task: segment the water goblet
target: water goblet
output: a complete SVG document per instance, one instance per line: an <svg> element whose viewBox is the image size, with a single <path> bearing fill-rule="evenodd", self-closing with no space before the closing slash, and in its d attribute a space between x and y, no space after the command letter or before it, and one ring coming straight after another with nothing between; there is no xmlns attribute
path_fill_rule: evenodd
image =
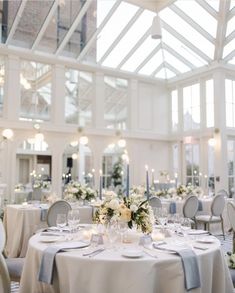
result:
<svg viewBox="0 0 235 293"><path fill-rule="evenodd" d="M60 232L61 234L62 232L64 227L66 226L67 222L67 218L66 214L57 214L56 223L57 228L59 228Z"/></svg>

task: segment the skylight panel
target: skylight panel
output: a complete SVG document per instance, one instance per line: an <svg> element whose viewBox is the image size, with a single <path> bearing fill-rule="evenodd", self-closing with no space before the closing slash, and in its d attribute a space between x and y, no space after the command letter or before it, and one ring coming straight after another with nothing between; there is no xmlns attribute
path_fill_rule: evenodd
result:
<svg viewBox="0 0 235 293"><path fill-rule="evenodd" d="M138 73L146 75L150 75L163 63L163 59L162 52L160 49L146 64L142 67Z"/></svg>
<svg viewBox="0 0 235 293"><path fill-rule="evenodd" d="M235 39L231 39L233 40L231 41L227 44L226 45L225 47L224 45L223 54L223 58L225 57L233 51L235 47Z"/></svg>
<svg viewBox="0 0 235 293"><path fill-rule="evenodd" d="M231 0L230 5L230 10L232 10L235 6L235 0Z"/></svg>
<svg viewBox="0 0 235 293"><path fill-rule="evenodd" d="M127 61L122 67L121 69L129 71L134 72L136 69L145 59L153 50L155 48L159 45L160 42L161 41L152 39L150 35L142 44L142 45L138 47L138 48L134 53Z"/></svg>
<svg viewBox="0 0 235 293"><path fill-rule="evenodd" d="M234 57L227 63L235 65L235 58Z"/></svg>
<svg viewBox="0 0 235 293"><path fill-rule="evenodd" d="M170 70L171 69L166 68L162 68L155 76L156 78L167 79L172 78L176 76L177 75Z"/></svg>
<svg viewBox="0 0 235 293"><path fill-rule="evenodd" d="M97 16L97 27L99 27L102 22L112 7L116 1L117 0L108 0L110 1L104 0L97 0L97 12L96 10Z"/></svg>
<svg viewBox="0 0 235 293"><path fill-rule="evenodd" d="M116 67L119 65L122 60L127 54L134 46L143 35L150 26L151 26L153 17L155 16L155 13L145 10L132 26L121 40L110 54L104 61L102 65L109 67ZM111 30L109 34L112 34ZM120 19L119 22L120 24Z"/></svg>
<svg viewBox="0 0 235 293"><path fill-rule="evenodd" d="M207 62L189 48L179 40L167 31L163 29L162 30L163 38L163 42L173 49L174 50L179 54L181 55L196 67L200 67L208 64L207 63Z"/></svg>
<svg viewBox="0 0 235 293"><path fill-rule="evenodd" d="M205 1L215 10L216 10L218 13L219 9L220 0L203 0Z"/></svg>
<svg viewBox="0 0 235 293"><path fill-rule="evenodd" d="M101 60L100 59L119 34L124 28L137 11L138 7L128 3L124 2L122 2L105 26L99 35L97 39L97 60Z"/></svg>
<svg viewBox="0 0 235 293"><path fill-rule="evenodd" d="M163 50L164 57L164 61L168 62L170 64L174 67L179 71L183 73L184 72L186 72L190 70L190 68L166 50Z"/></svg>
<svg viewBox="0 0 235 293"><path fill-rule="evenodd" d="M214 45L200 34L200 33L193 28L186 22L180 17L178 15L168 8L167 8L160 12L160 17L173 28L196 47L203 52L210 58L212 59L214 55Z"/></svg>
<svg viewBox="0 0 235 293"><path fill-rule="evenodd" d="M193 1L178 0L175 4L177 6L186 14L190 17L203 28L214 37L216 36L217 27L217 23L216 19L198 4L197 2Z"/></svg>
<svg viewBox="0 0 235 293"><path fill-rule="evenodd" d="M227 25L226 36L227 36L234 31L235 27L235 17L233 17L228 21Z"/></svg>

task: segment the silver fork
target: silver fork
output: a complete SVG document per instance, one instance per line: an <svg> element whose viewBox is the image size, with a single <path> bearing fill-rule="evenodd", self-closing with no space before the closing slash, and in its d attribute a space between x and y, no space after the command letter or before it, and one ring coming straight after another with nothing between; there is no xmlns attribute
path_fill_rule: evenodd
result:
<svg viewBox="0 0 235 293"><path fill-rule="evenodd" d="M83 256L93 257L94 256L104 251L106 249L103 248L99 248L101 249L98 249L88 253L84 253Z"/></svg>

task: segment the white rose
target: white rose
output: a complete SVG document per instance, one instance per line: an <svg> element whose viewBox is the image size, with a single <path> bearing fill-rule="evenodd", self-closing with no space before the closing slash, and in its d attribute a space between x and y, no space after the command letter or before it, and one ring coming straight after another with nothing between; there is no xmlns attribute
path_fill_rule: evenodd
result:
<svg viewBox="0 0 235 293"><path fill-rule="evenodd" d="M130 205L130 210L134 212L135 212L139 209L138 208L135 204L131 204L133 205Z"/></svg>
<svg viewBox="0 0 235 293"><path fill-rule="evenodd" d="M117 210L119 207L119 203L117 199L112 199L109 203L109 208L114 209L112 210Z"/></svg>

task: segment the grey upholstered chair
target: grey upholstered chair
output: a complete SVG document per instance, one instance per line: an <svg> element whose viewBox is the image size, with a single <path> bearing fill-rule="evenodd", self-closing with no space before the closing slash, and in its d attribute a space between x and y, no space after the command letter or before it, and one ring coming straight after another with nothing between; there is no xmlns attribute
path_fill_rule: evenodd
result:
<svg viewBox="0 0 235 293"><path fill-rule="evenodd" d="M199 202L198 197L194 195L190 195L185 201L183 207L183 215L185 218L189 218L191 221L191 226L193 226L197 227L196 223L196 219L195 217L198 210Z"/></svg>
<svg viewBox="0 0 235 293"><path fill-rule="evenodd" d="M210 224L219 223L221 223L221 227L224 238L225 238L224 227L222 214L225 206L225 199L223 194L217 194L213 199L211 205L211 213L208 215L202 215L196 216L196 223L203 223L204 225L204 229L210 231Z"/></svg>
<svg viewBox="0 0 235 293"><path fill-rule="evenodd" d="M235 252L235 202L228 202L227 205L227 211L228 217L233 233L233 245L232 250L234 254Z"/></svg>
<svg viewBox="0 0 235 293"><path fill-rule="evenodd" d="M153 208L157 208L157 207L161 208L162 206L162 204L160 198L153 196L154 197L150 197L149 200L149 205Z"/></svg>
<svg viewBox="0 0 235 293"><path fill-rule="evenodd" d="M5 260L5 259L1 252L0 255L0 292L3 293L10 293L11 291L10 277L9 274Z"/></svg>
<svg viewBox="0 0 235 293"><path fill-rule="evenodd" d="M54 226L56 226L56 219L58 214L65 214L67 215L69 210L71 210L71 206L67 201L63 200L58 200L52 204L48 210L47 217L47 224L49 227Z"/></svg>
<svg viewBox="0 0 235 293"><path fill-rule="evenodd" d="M23 268L24 262L24 258L4 258L5 264L7 268L8 272L10 276L10 280L13 281L19 282L21 277L21 275ZM0 222L0 254L3 256L5 245L6 239L6 235L5 230L1 219ZM3 265L2 266L3 268Z"/></svg>
<svg viewBox="0 0 235 293"><path fill-rule="evenodd" d="M228 198L229 197L228 192L224 189L222 189L218 191L217 194L223 194L225 198Z"/></svg>

